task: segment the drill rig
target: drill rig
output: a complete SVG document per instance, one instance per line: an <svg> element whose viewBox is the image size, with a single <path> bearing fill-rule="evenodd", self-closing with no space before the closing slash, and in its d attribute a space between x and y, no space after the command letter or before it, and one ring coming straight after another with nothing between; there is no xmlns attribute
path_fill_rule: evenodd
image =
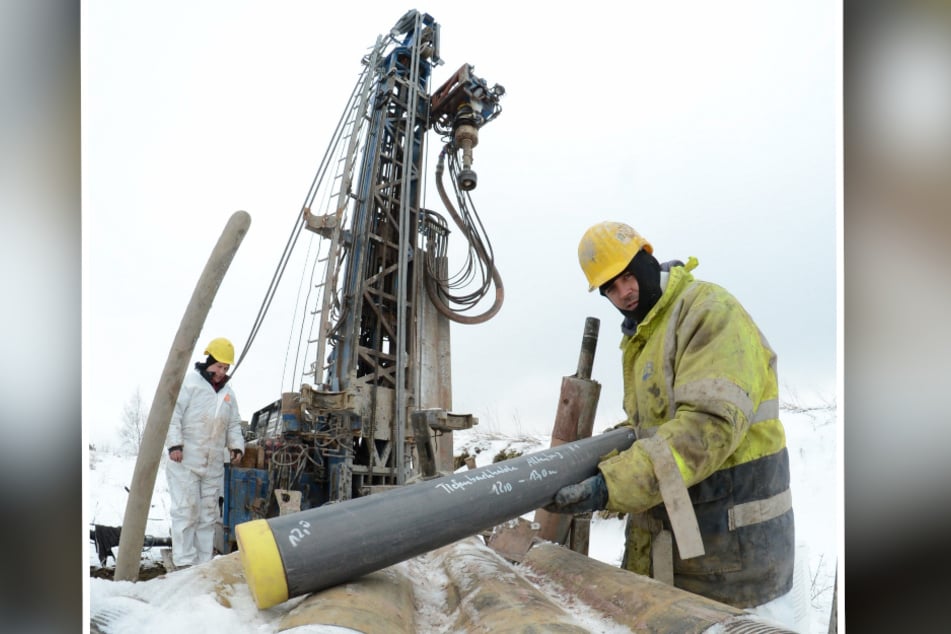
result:
<svg viewBox="0 0 951 634"><path fill-rule="evenodd" d="M492 317L503 304L503 287L489 240L469 198L478 181L472 163L480 128L500 114L501 85L490 87L465 63L434 93L428 89L433 69L443 63L439 55L440 27L431 16L412 9L378 40L362 61L362 70L307 195L237 367L249 349L302 234L308 238L301 295L292 328L297 350L290 350L280 398L254 413L245 431L247 449L240 466L227 465L219 553L234 550L234 527L241 522L284 514L365 495L453 469L452 432L476 425L475 417L451 413L449 323L478 324ZM469 248L461 271L448 274L449 221L424 206L428 132L438 133L442 143L435 172L438 195ZM444 183L448 167L451 196Z"/></svg>

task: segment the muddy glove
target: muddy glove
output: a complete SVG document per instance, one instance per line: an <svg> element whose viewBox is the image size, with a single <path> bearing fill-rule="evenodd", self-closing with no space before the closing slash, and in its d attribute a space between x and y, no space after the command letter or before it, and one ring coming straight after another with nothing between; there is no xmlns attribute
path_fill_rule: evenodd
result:
<svg viewBox="0 0 951 634"><path fill-rule="evenodd" d="M600 473L577 484L565 486L557 491L552 502L543 508L552 513L576 514L605 509L608 499L608 492L604 478Z"/></svg>

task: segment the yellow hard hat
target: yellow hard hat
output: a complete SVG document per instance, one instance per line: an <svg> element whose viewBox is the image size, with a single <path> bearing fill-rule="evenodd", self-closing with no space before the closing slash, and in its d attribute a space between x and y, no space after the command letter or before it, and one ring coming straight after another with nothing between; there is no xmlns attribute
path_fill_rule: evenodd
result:
<svg viewBox="0 0 951 634"><path fill-rule="evenodd" d="M578 256L581 267L589 283L589 293L615 277L624 270L638 251L642 248L649 253L653 253L652 245L629 225L620 222L604 221L592 226L584 233L578 247Z"/></svg>
<svg viewBox="0 0 951 634"><path fill-rule="evenodd" d="M228 339L219 337L210 341L206 347L204 354L213 356L216 361L229 365L233 364L234 360L234 346Z"/></svg>

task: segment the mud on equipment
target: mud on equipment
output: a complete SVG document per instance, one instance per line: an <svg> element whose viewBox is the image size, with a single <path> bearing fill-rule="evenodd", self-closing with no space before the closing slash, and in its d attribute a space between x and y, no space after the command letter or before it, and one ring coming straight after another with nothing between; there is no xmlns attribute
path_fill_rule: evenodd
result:
<svg viewBox="0 0 951 634"><path fill-rule="evenodd" d="M600 458L614 450L622 451L632 445L636 436L631 428L621 428L595 436L487 466L410 485L380 493L273 518L240 523L235 530L244 573L258 608L264 609L300 595L337 585L462 539L548 504L560 488L596 474Z"/></svg>

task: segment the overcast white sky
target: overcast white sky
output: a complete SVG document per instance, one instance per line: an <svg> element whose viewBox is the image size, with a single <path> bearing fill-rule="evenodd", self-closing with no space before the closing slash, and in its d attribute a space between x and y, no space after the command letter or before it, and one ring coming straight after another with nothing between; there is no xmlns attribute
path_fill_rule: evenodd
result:
<svg viewBox="0 0 951 634"><path fill-rule="evenodd" d="M253 223L211 307L194 359L211 337L226 336L243 346L291 228L371 45L410 7L431 13L441 26L441 66L434 71L431 88L439 87L463 62L473 64L477 75L506 87L501 116L481 130L474 166L480 178L472 199L493 244L507 294L498 316L481 326L452 325L454 411L476 414L483 425L513 431L550 431L562 377L574 373L586 316L601 318L601 334L592 376L603 384L596 430L622 419L618 313L598 294L589 294L576 257L577 242L587 226L604 219L627 221L652 241L659 259L698 257L697 277L724 285L746 305L779 355L780 380L788 397L813 393L833 399L836 373L837 167L841 6L820 0L768 2L586 2L555 9L552 4L485 1L476 5L434 1L428 6L383 2L83 2L83 171L83 419L88 441L113 439L125 404L137 389L150 403L183 312L214 244L234 210L249 211ZM244 418L278 397L292 315L273 312L234 380ZM291 273L283 290L298 284ZM441 212L437 197L426 205Z"/></svg>

